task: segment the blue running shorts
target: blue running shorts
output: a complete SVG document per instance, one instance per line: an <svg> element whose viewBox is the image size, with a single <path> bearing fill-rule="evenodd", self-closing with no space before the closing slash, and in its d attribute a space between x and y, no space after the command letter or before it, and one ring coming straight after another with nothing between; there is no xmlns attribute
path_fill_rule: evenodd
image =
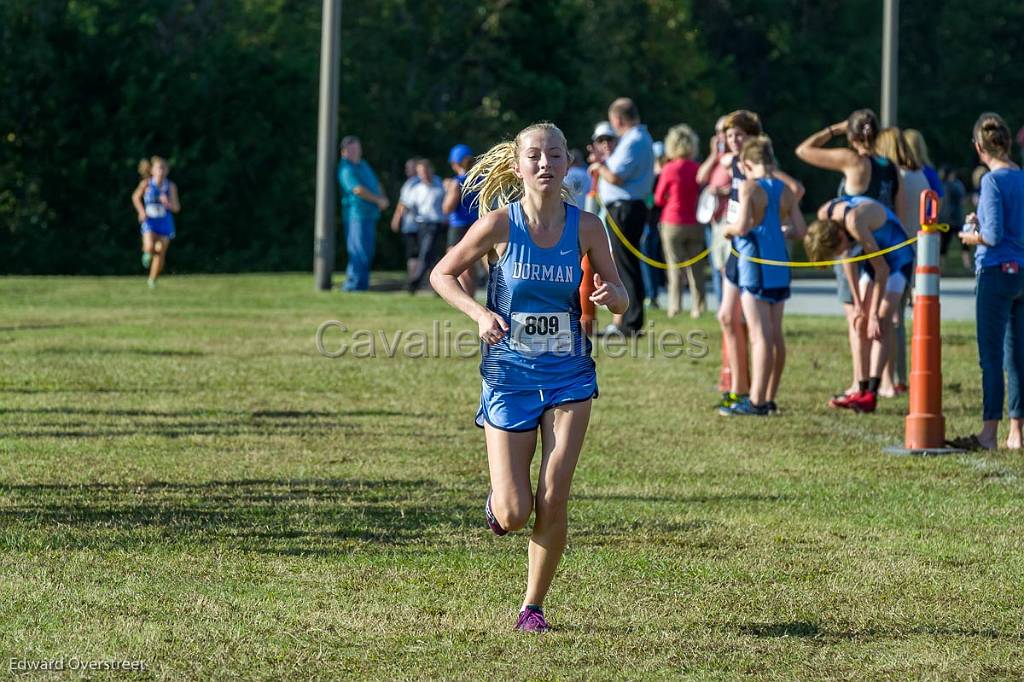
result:
<svg viewBox="0 0 1024 682"><path fill-rule="evenodd" d="M485 422L495 428L506 431L519 432L533 431L539 426L542 415L545 411L566 403L579 402L598 397L599 393L595 374L559 387L539 389L522 389L494 387L482 382L481 402L475 420L477 427L483 428Z"/></svg>

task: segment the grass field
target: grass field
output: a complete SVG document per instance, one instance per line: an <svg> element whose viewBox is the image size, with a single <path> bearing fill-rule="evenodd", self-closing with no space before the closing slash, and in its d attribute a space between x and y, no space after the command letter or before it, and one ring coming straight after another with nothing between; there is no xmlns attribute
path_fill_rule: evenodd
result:
<svg viewBox="0 0 1024 682"><path fill-rule="evenodd" d="M1024 678L1024 455L1003 452L933 458L893 457L881 449L901 440L906 399L885 401L876 415L833 414L823 402L849 378L841 318L791 317L786 324L790 355L777 418L733 421L712 415L719 338L712 318L675 322L654 314L657 329L708 330L712 352L708 358L598 358L601 391L573 489L569 547L546 607L555 632L517 637L511 630L525 581L525 535L495 538L485 529L481 508L488 488L482 433L471 425L480 389L475 358L323 358L313 340L319 323L335 318L352 330L430 330L434 320L452 320L453 329L474 329L433 296L313 294L310 275L168 277L151 293L139 278L0 278L0 654L6 659L145 660L149 677L210 679L463 678L679 678ZM980 379L971 324L944 326L945 411L949 433L966 434L980 414Z"/></svg>

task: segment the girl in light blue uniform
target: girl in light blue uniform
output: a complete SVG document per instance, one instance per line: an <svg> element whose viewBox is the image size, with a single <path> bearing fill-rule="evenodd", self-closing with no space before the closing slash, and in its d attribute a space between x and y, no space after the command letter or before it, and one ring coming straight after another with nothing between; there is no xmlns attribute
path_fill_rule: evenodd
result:
<svg viewBox="0 0 1024 682"><path fill-rule="evenodd" d="M801 213L796 209L797 197L787 184L773 175L775 162L770 139L762 135L745 141L739 157L746 178L738 188L738 203L733 220L725 227L724 234L733 239L733 247L739 255L736 259L734 285L739 288L742 310L750 330L751 350L751 395L719 410L723 416L764 416L777 412L775 400L785 362L785 348L782 324L785 300L790 297L790 271L788 266L758 263L752 258L788 262L789 258L783 228L784 221L793 225L792 236L802 236L806 230Z"/></svg>
<svg viewBox="0 0 1024 682"><path fill-rule="evenodd" d="M581 329L579 289L582 282L581 258L588 256L595 273L592 301L620 315L629 303L612 258L607 235L600 219L569 204L563 184L568 168L568 151L563 133L549 122L524 128L513 141L501 143L479 158L467 176L463 192L477 192L480 217L434 269L430 282L444 299L477 322L482 345L481 374L483 378L477 424L484 429L492 489L484 507L488 525L498 536L525 527L532 513L536 514L530 540L527 587L516 627L520 631L541 632L549 629L541 608L566 544L569 489L588 425L592 400L598 392L590 341ZM476 302L459 283L458 276L474 262L487 256L491 273L486 307ZM537 489L532 488L530 471L539 429L542 442L542 459Z"/></svg>
<svg viewBox="0 0 1024 682"><path fill-rule="evenodd" d="M596 397L598 392L590 339L582 330L580 323L581 307L579 289L582 282L579 243L579 208L566 204L565 223L559 242L550 248L539 248L531 238L521 203L514 202L508 206L509 235L507 247L502 257L490 266L487 307L500 315L509 326L509 333L493 345L484 347L480 370L483 378L482 398L475 422L482 428L485 423L506 431L536 431L544 411L561 404Z"/></svg>
<svg viewBox="0 0 1024 682"><path fill-rule="evenodd" d="M766 176L758 177L752 176L753 181L762 193L767 204L764 208L759 222L745 233L738 229L730 233L734 235L733 247L739 255L737 266L737 284L742 292L748 293L759 300L765 301L771 304L783 302L790 297L790 267L754 262L751 258L788 262L788 252L782 230L779 210L785 187L781 180ZM754 218L749 217L746 223L754 222Z"/></svg>
<svg viewBox="0 0 1024 682"><path fill-rule="evenodd" d="M173 214L181 209L176 185L166 177L169 169L167 161L157 155L150 159L141 161L138 168L141 179L132 197L139 221L143 248L142 265L149 270L148 286L154 289L158 277L163 270L170 241L175 235L175 226Z"/></svg>

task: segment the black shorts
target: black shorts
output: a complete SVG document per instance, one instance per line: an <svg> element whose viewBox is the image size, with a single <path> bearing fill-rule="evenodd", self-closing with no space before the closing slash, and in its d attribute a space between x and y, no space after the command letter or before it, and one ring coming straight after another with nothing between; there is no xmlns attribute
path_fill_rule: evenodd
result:
<svg viewBox="0 0 1024 682"><path fill-rule="evenodd" d="M792 290L788 287L769 288L755 287L741 287L741 291L749 293L758 300L766 302L770 304L780 303L790 298Z"/></svg>
<svg viewBox="0 0 1024 682"><path fill-rule="evenodd" d="M469 226L459 227L449 226L447 233L447 247L450 248L459 242L464 237L470 227Z"/></svg>

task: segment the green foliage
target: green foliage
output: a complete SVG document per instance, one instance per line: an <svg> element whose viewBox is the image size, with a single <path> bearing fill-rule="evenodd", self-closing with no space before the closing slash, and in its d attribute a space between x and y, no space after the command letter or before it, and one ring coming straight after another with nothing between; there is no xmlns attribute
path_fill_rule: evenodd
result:
<svg viewBox="0 0 1024 682"><path fill-rule="evenodd" d="M201 0L7 0L0 10L0 272L115 273L133 268L138 236L130 201L138 159L155 153L170 157L184 205L170 267L182 271L306 269L312 252L320 2ZM348 0L342 10L340 133L356 133L393 200L401 183L403 161L411 155L426 155L446 174L446 150L458 141L483 149L536 120L553 120L581 147L614 96L633 96L655 137L677 122L690 122L706 138L717 115L741 106L760 111L785 167L807 183L809 204L834 191L835 177L798 163L791 152L804 135L863 106L879 106L881 7L879 2L809 3L804 0L645 0L629 3L571 0L543 3L466 0L432 3L403 0ZM935 160L969 168L975 161L965 138L976 115L985 108L1000 111L1016 127L1024 98L1020 26L1024 8L992 0L964 3L902 0L900 122L923 131ZM400 247L381 221L377 267L401 267Z"/></svg>

